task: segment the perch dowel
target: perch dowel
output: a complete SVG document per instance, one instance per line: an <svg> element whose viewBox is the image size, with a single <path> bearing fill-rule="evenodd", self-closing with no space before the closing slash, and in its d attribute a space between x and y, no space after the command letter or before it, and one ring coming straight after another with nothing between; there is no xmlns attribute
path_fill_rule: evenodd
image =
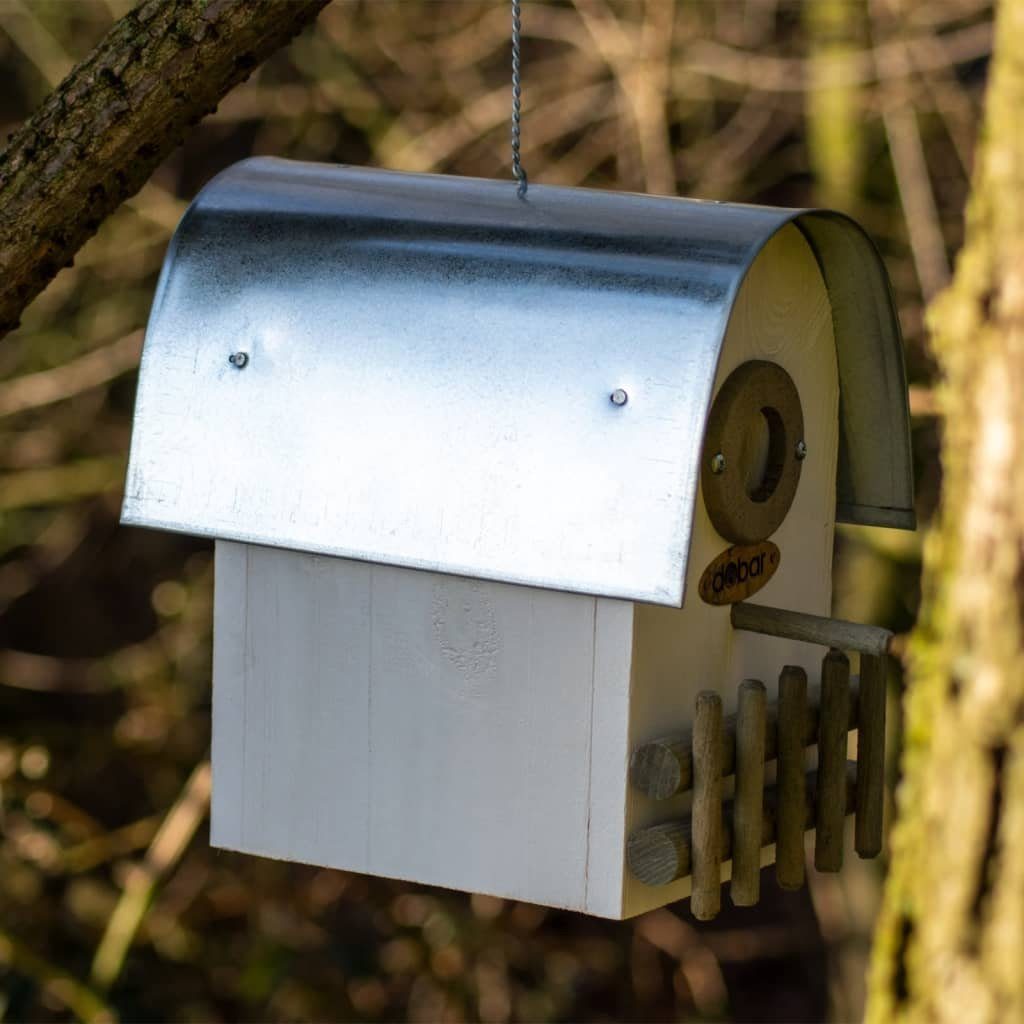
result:
<svg viewBox="0 0 1024 1024"><path fill-rule="evenodd" d="M741 602L731 606L731 621L734 629L820 645L839 650L879 656L887 654L893 637L892 632L883 628L781 609Z"/></svg>
<svg viewBox="0 0 1024 1024"><path fill-rule="evenodd" d="M836 872L841 869L843 858L843 833L846 805L843 795L846 761L849 694L849 660L843 652L831 649L823 660L819 723L818 755L817 814L815 840L815 868L824 872Z"/></svg>
<svg viewBox="0 0 1024 1024"><path fill-rule="evenodd" d="M732 813L733 843L730 897L735 906L752 906L758 902L760 893L760 856L764 795L766 722L766 688L759 680L745 680L739 688L736 731L736 784Z"/></svg>
<svg viewBox="0 0 1024 1024"><path fill-rule="evenodd" d="M687 730L675 735L670 735L640 744L632 755L630 765L630 782L637 790L652 799L663 800L689 790L692 785L691 735ZM736 715L731 714L725 717L723 728L723 776L727 777L735 773L735 749ZM816 699L810 698L799 739L802 748L816 746L818 738L818 709ZM777 707L773 704L766 708L766 728L765 760L770 761L778 757L777 730ZM858 681L853 677L851 684L848 729L857 728Z"/></svg>
<svg viewBox="0 0 1024 1024"><path fill-rule="evenodd" d="M692 886L691 909L697 920L712 920L719 913L721 894L721 838L723 830L722 785L722 740L723 730L721 697L713 691L703 691L697 696L693 735L693 771L694 779L692 853Z"/></svg>
<svg viewBox="0 0 1024 1024"><path fill-rule="evenodd" d="M855 822L855 849L861 858L875 857L881 852L883 836L884 777L886 712L886 663L884 658L870 655L861 655L860 698L858 709L858 745L857 749L858 789Z"/></svg>
<svg viewBox="0 0 1024 1024"><path fill-rule="evenodd" d="M667 885L691 874L692 827L690 818L663 823L638 830L627 841L627 858L631 873L640 881L651 886ZM764 789L764 800L760 844L763 849L776 841L778 802L777 786ZM816 773L810 772L805 776L806 798L803 810L803 826L805 831L814 827L816 819ZM729 861L733 854L733 839L731 806L727 803L720 839L720 861ZM846 766L844 775L846 804L847 811L853 811L856 797L856 763L851 761Z"/></svg>
<svg viewBox="0 0 1024 1024"><path fill-rule="evenodd" d="M805 670L797 666L784 666L779 679L777 738L778 753L777 790L776 879L781 889L798 890L805 882L804 832L806 828L807 808L806 779L804 769L806 735L800 724L808 719L808 682Z"/></svg>

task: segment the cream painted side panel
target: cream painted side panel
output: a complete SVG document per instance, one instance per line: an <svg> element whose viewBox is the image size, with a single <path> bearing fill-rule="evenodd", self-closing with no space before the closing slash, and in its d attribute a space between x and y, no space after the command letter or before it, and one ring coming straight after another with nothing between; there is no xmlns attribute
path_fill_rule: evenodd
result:
<svg viewBox="0 0 1024 1024"><path fill-rule="evenodd" d="M716 382L716 390L737 365L751 359L768 359L783 366L794 380L801 398L808 451L796 496L787 517L772 538L782 551L779 570L751 602L820 614L830 613L838 418L838 387L835 350L828 296L812 252L797 229L787 226L762 251L743 284L731 319ZM779 669L785 664L803 665L815 681L824 649L732 631L727 607L711 607L700 600L696 586L705 567L730 544L715 532L699 494L691 541L685 607L679 610L646 605L636 606L634 681L630 721L630 749L652 738L684 730L692 721L695 696L704 688L721 692L726 714L735 709L737 687L745 677L762 678L774 700ZM664 887L648 888L627 875L624 910L626 917L689 896L689 879ZM629 789L626 832L687 813L688 796L656 803ZM766 851L763 861L773 860L773 851Z"/></svg>

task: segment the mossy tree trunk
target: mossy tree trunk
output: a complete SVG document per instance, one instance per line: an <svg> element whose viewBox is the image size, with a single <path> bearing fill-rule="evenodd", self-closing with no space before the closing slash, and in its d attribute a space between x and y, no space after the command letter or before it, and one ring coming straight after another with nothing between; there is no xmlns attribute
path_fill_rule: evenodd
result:
<svg viewBox="0 0 1024 1024"><path fill-rule="evenodd" d="M898 794L898 817L892 836L892 860L874 952L867 1017L878 1024L900 1021L1000 1022L1024 1020L1024 0L1001 0L997 7L995 49L968 213L966 239L952 286L932 305L929 323L942 373L944 489L939 519L926 543L923 608L910 653L903 777Z"/></svg>
<svg viewBox="0 0 1024 1024"><path fill-rule="evenodd" d="M117 22L96 49L70 73L27 123L11 136L0 154L0 336L15 327L23 309L73 256L110 213L141 188L157 165L180 143L187 132L262 61L312 21L329 0L145 0Z"/></svg>

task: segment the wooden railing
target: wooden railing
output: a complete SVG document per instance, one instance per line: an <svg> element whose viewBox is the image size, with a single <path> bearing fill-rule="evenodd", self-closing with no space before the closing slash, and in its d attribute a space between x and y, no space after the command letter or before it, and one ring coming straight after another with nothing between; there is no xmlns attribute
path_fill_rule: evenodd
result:
<svg viewBox="0 0 1024 1024"><path fill-rule="evenodd" d="M799 888L805 882L804 835L809 828L815 832L814 868L833 873L842 867L844 821L849 812L855 815L855 849L862 858L876 857L882 846L887 651L893 635L884 629L738 603L731 612L734 628L830 646L822 662L820 684L810 693L805 670L788 665L779 673L777 702L770 704L762 680L745 680L739 687L736 713L723 718L721 696L708 690L697 695L692 730L642 744L631 756L630 783L649 798L661 801L692 790L690 815L637 830L628 840L627 859L632 874L647 885L658 886L692 876L691 910L697 919L712 919L720 910L722 862L732 860L730 898L735 905L750 906L759 900L761 849L776 844L776 878L782 888ZM860 677L852 679L846 650L860 652ZM847 762L848 733L857 729L857 761ZM817 746L817 769L805 772L806 750ZM723 779L735 777L733 799L723 801ZM765 786L766 763L777 762L775 784Z"/></svg>

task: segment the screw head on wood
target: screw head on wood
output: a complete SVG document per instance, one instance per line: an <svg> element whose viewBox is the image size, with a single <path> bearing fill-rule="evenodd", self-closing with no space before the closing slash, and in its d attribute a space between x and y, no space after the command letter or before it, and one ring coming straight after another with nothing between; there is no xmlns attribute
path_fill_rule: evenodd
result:
<svg viewBox="0 0 1024 1024"><path fill-rule="evenodd" d="M617 388L610 394L610 400L614 406L624 406L628 401L628 394L623 388Z"/></svg>
<svg viewBox="0 0 1024 1024"><path fill-rule="evenodd" d="M726 465L725 455L719 452L712 457L710 464L712 473L719 475L724 472Z"/></svg>
<svg viewBox="0 0 1024 1024"><path fill-rule="evenodd" d="M243 351L233 352L229 357L229 363L237 369L241 370L249 363L249 354Z"/></svg>
<svg viewBox="0 0 1024 1024"><path fill-rule="evenodd" d="M795 456L798 461L803 461L806 457L808 453L808 449L805 441L801 439L796 443L795 450Z"/></svg>

